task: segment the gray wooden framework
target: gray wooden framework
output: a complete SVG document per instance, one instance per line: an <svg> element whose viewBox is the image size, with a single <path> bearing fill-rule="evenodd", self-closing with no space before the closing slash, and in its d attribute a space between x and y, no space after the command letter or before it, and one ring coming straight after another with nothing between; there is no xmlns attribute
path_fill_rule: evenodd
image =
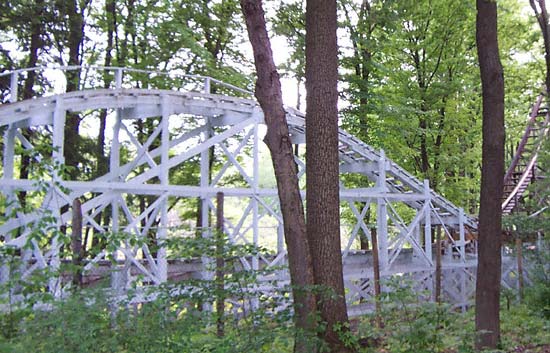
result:
<svg viewBox="0 0 550 353"><path fill-rule="evenodd" d="M26 71L45 68L26 69L2 74L11 76L11 99L0 107L0 128L3 132L3 158L0 194L7 201L6 218L0 226L3 245L21 248L24 277L41 268L57 269L60 265L61 232L53 230L71 226L70 205L75 198L82 199L83 227L95 233L130 234L139 239L153 234L160 241L168 237L190 235L179 226L175 226L168 207L182 199L199 198L202 205L200 232L208 237L213 226L209 222L215 212L215 194L222 190L229 204L238 207L237 216L225 218L225 232L231 241L272 245L273 256L241 258L243 267L253 269L286 264L286 259L276 187L266 187L260 182L263 124L263 114L251 93L208 77L117 68L89 67L63 67L49 70L61 77L69 70L80 70L84 88L76 92L59 92L23 101L17 101L17 92ZM431 190L428 182L419 180L385 156L384 152L376 150L341 129L339 148L342 174L359 174L368 177L370 184L357 188L341 187L341 209L352 221L343 230L343 252L348 301L351 315L369 310L366 302L372 295L372 269L368 252L357 250L358 236L363 233L369 238L373 225L377 229L382 275L400 274L412 278L418 289L432 290L435 265L432 233L435 226L440 226L448 248L443 263L444 298L459 306L465 306L473 293L476 253L467 251L466 227L476 228L476 222L459 208ZM109 171L104 175L86 180L67 180L60 173L63 157L64 125L75 113L92 116L101 110L108 110L108 133ZM88 260L84 270L90 272L109 256L115 256L121 265L112 285L118 290L127 289L138 276L141 282L158 286L170 278L166 249L151 250L145 243L133 242L123 237L118 240L116 251L104 250ZM292 143L305 145L304 114L288 107L287 114ZM197 183L171 184L170 172L190 164L197 163L201 174ZM136 74L153 78L165 75L174 82L172 89L136 88ZM48 142L52 151L39 153L24 135L27 128L52 136ZM33 171L28 179L20 179L15 172L23 151L32 152ZM17 192L41 193L42 201L31 210L20 210ZM141 143L132 122L153 119L154 132ZM106 72L115 75L111 88L95 88L93 77ZM53 278L48 288L55 296L63 296L67 286L62 278ZM141 213L133 204L135 195L149 195L151 202ZM48 230L37 237L36 230L43 215L54 216ZM210 170L210 147L216 148L220 169ZM304 178L305 164L301 156L296 158L300 178ZM104 213L109 213L109 227L99 224L97 220ZM364 218L369 210L374 210L373 221L368 225ZM289 281L285 272L278 277L281 286ZM9 274L4 267L1 280L6 280ZM201 275L208 277L212 272L202 270Z"/></svg>

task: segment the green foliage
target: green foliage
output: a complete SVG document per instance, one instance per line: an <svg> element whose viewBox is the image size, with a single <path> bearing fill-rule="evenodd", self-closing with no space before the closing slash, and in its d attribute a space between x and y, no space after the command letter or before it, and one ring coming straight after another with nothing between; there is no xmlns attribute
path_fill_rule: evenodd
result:
<svg viewBox="0 0 550 353"><path fill-rule="evenodd" d="M525 300L528 306L533 309L534 313L550 321L550 239L546 238L544 242L541 242L541 246L533 251L529 252L526 257L530 266L530 279L533 284L525 289Z"/></svg>
<svg viewBox="0 0 550 353"><path fill-rule="evenodd" d="M395 291L391 294L383 294L381 299L383 304L381 315L384 325L381 329L376 326L374 313L360 318L356 335L362 347L361 352L423 352L430 353L441 352L474 353L474 312L473 308L465 312L460 312L446 305L441 305L423 300L419 300L419 293L414 292L406 280L397 278L387 284ZM509 310L501 310L501 329L502 339L501 350L491 352L516 352L518 347L545 345L550 342L550 320L542 318L534 313L532 307L525 305L516 304Z"/></svg>
<svg viewBox="0 0 550 353"><path fill-rule="evenodd" d="M412 290L412 283L402 278L396 277L387 283L390 292L382 296L382 317L387 321L386 325L391 325L392 329L386 337L392 352L442 352L449 343L448 338L444 334L445 330L449 328L456 319L451 313L450 306L426 301L421 299L430 293L418 293Z"/></svg>
<svg viewBox="0 0 550 353"><path fill-rule="evenodd" d="M504 229L515 237L518 237L524 239L533 239L538 234L550 230L550 218L548 218L549 212L542 212L534 216L524 211L522 212L514 213L503 217L503 229Z"/></svg>
<svg viewBox="0 0 550 353"><path fill-rule="evenodd" d="M377 148L384 148L392 159L423 177L450 199L475 212L479 176L480 104L473 29L474 9L471 3L452 1L377 1L340 1L341 25L350 40L348 48L344 39L341 52L343 97L350 105L344 110L343 126ZM291 351L294 333L289 311L277 312L273 309L288 300L288 294L256 297L254 290L255 279L269 272L243 270L239 258L266 254L261 249L224 243L220 248L216 239L169 238L165 243L149 244L152 252L165 245L171 258L188 259L223 256L226 286L222 294L212 281L196 280L162 286L156 300L140 305L109 300L105 290L77 292L64 301L54 302L48 292L48 280L60 274L37 270L24 278L17 248L0 247L2 270L10 272L10 280L0 284L0 304L6 309L0 317L0 351L21 352L232 352ZM101 65L106 54L107 41L95 42L95 38L104 38L111 24L114 30L113 65L211 75L237 85L251 87L250 64L241 49L243 28L237 0L147 1L113 2L116 10L110 14L101 6L88 6L89 1L79 2L85 22L82 62ZM443 306L422 303L405 282L394 282L394 293L383 298L385 329L371 329L370 317L365 318L359 335L382 341L381 347L392 352L416 352L471 351L473 326L471 313L460 315ZM67 63L70 15L64 2L35 2L24 0L0 3L0 66L5 69L28 66L33 26L41 25L38 64ZM533 28L533 18L520 17L521 9L517 0L499 0L500 45L506 74L506 99L508 140L512 146L523 129L526 109L542 76L541 54L532 54L540 35ZM536 318L522 305L502 314L504 345L548 342L550 302L548 252L541 252L532 273L534 285L526 290L526 303L545 319ZM286 36L292 51L286 69L300 81L303 77L304 38L303 1L280 5L273 26L276 33ZM28 194L25 207L18 208L13 201L0 207L0 217L35 211L45 196L56 172L62 179L64 168L47 162L53 151L27 152L18 148L17 154L33 158L39 155L46 163L31 164L31 175L36 178L38 191ZM548 184L543 181L533 193L539 195L529 214L513 216L506 222L513 233L530 235L550 228L547 210L528 218L548 205ZM257 299L261 310L227 317L225 337L215 337L215 315L196 307L220 297L231 297L228 312ZM43 245L55 237L68 246L67 232L60 232L55 218L48 209L39 209L43 216L30 227L30 241ZM124 242L137 247L151 241L124 233L111 233L98 241L114 262L114 251ZM161 75L155 78L135 73L124 78L139 87L170 88L183 86L181 81ZM95 176L95 139L83 137L75 148L87 157L83 164L84 172ZM185 167L171 169L171 182L198 181L198 160L191 160ZM52 87L48 79L39 75L33 89L39 94ZM357 347L357 337L342 328L344 342ZM6 100L9 76L0 78L1 99ZM195 200L191 200L183 207L190 217L197 215ZM50 137L37 131L32 142L37 146ZM542 165L548 164L549 145L544 147L539 158ZM346 179L347 186L366 184L363 177ZM140 142L156 127L144 125ZM422 165L422 150L426 151L428 167ZM129 149L123 148L121 161L127 160ZM44 305L47 310L31 310L34 304ZM140 200L132 199L128 205L136 209ZM531 51L532 60L517 59ZM63 266L58 271L70 273L73 269ZM243 180L235 178L227 182L239 183ZM99 75L93 79L110 81ZM88 256L100 250L91 249ZM219 169L215 161L211 169Z"/></svg>
<svg viewBox="0 0 550 353"><path fill-rule="evenodd" d="M166 352L290 352L292 341L288 326L277 317L259 313L240 320L228 321L225 337L216 337L211 313L190 309L190 303L181 298L177 300L162 298L146 304L121 306L113 313L113 304L108 301L101 292L82 292L61 302L56 302L50 311L37 311L20 321L18 337L0 341L0 347L6 351L17 352Z"/></svg>
<svg viewBox="0 0 550 353"><path fill-rule="evenodd" d="M472 7L464 2L441 1L437 4L427 1L370 1L359 6L358 2L346 1L342 5L346 20L342 24L352 40L352 46L343 57L344 79L350 85L344 94L350 105L344 111L343 126L369 144L384 149L389 157L421 178L428 178L432 187L454 202L464 205L469 212L475 212L478 188L474 180L478 179L480 151L477 142L480 138L479 99L475 89L476 81L474 36L472 31L475 15Z"/></svg>
<svg viewBox="0 0 550 353"><path fill-rule="evenodd" d="M288 309L279 311L273 309L288 307L288 296L265 296L256 290L257 276L268 274L274 270L250 271L238 267L239 258L260 255L261 250L253 247L233 245L224 237L190 239L172 239L164 244L172 255L180 259L190 259L204 256L213 258L222 256L225 261L223 294L215 281L207 280L188 280L174 283L170 282L150 290L137 288L131 289L128 298L111 298L107 289L83 289L63 300L55 301L51 298L24 296L20 302L11 301L10 294L15 293L30 293L40 288L33 285L30 280L21 281L16 272L20 264L18 253L14 248L2 247L2 262L12 273L9 283L3 283L1 299L6 297L9 310L0 315L2 334L0 341L0 351L25 352L31 350L39 352L252 352L291 351L293 340L291 320L292 316ZM226 298L225 335L217 338L215 332L217 314L203 307L219 298ZM112 234L105 242L108 253L124 240L138 246L140 239L134 239L126 234ZM141 293L156 299L143 303L135 302ZM256 305L259 309L252 312L241 308ZM50 273L40 279L47 281L58 273Z"/></svg>
<svg viewBox="0 0 550 353"><path fill-rule="evenodd" d="M290 49L290 54L288 59L282 68L286 73L294 76L300 84L305 79L305 1L297 1L295 2L281 2L280 6L277 8L275 16L273 20L273 32L277 35L284 36Z"/></svg>
<svg viewBox="0 0 550 353"><path fill-rule="evenodd" d="M292 313L288 310L273 310L289 304L284 291L277 298L256 296L253 291L256 275L249 273L241 276L229 272L233 267L228 265L224 297L233 299L226 301L225 331L223 338L216 335L216 314L208 310L199 310L198 305L210 302L219 295L212 281L187 281L180 283L168 283L148 293L157 298L146 303L137 304L132 301L139 295L136 287L134 294L123 300L109 299L108 292L101 288L80 290L62 301L49 301L44 310L30 310L30 307L18 306L0 316L2 335L0 339L0 351L15 352L189 352L291 352L296 333L292 321ZM359 319L358 327L350 331L336 328L343 336L342 341L361 352L450 352L473 353L473 310L461 314L448 306L426 301L430 293L415 292L408 280L403 277L397 277L385 284L390 291L381 295L383 328L376 328L374 315L367 315ZM534 314L541 304L515 305L501 313L502 331L502 352L507 352L517 346L549 343L550 320ZM198 240L189 243L189 247L172 245L172 252L181 251L181 256L193 257L203 252L211 256L220 256L217 239ZM258 250L224 244L224 257L228 264L242 256L257 254ZM252 312L235 312L238 297L245 303L258 298L259 310ZM3 248L3 264L12 263L15 269L19 263L13 249ZM311 344L322 349L323 345L315 338L311 336ZM7 286L2 288L3 293L10 294ZM235 287L230 284L238 282L243 285ZM319 287L305 290L320 291ZM330 295L331 290L325 290L326 295Z"/></svg>
<svg viewBox="0 0 550 353"><path fill-rule="evenodd" d="M508 311L501 311L501 326L502 344L503 348L508 348L516 346L550 344L550 318L543 319L535 312L538 308L529 305L516 304Z"/></svg>

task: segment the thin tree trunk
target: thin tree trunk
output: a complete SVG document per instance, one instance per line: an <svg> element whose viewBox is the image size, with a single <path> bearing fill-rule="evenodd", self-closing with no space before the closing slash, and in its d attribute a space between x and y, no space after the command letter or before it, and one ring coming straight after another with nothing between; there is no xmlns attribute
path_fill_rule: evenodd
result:
<svg viewBox="0 0 550 353"><path fill-rule="evenodd" d="M436 240L437 244L436 251L436 260L435 283L435 300L437 304L441 303L441 288L442 266L442 241L441 237L442 235L442 231L441 226L438 226L436 234Z"/></svg>
<svg viewBox="0 0 550 353"><path fill-rule="evenodd" d="M306 4L306 65L305 69L306 83L306 182L307 234L312 256L315 282L321 289L318 299L321 319L327 326L323 335L332 352L348 352L341 338L349 326L344 291L343 271L340 242L338 124L338 84L337 7L336 0L308 0Z"/></svg>
<svg viewBox="0 0 550 353"><path fill-rule="evenodd" d="M369 243L367 235L365 232L361 231L359 236L360 244L360 249L363 250L369 250Z"/></svg>
<svg viewBox="0 0 550 353"><path fill-rule="evenodd" d="M367 232L361 229L360 232L359 238L360 242L360 249L363 250L369 250L369 243L368 236ZM365 218L365 223L368 225L370 222L371 216L371 212L370 208L369 208L366 213ZM361 208L363 208L367 206L366 202L361 202ZM371 233L372 235L372 230Z"/></svg>
<svg viewBox="0 0 550 353"><path fill-rule="evenodd" d="M68 38L68 44L69 56L68 65L81 65L81 59L82 47L84 39L84 9L79 9L79 2L74 0L63 3L62 13L67 16L69 29ZM77 167L81 158L78 149L80 142L79 132L80 118L79 114L67 112L67 117L64 132L64 151L65 165L73 168L68 171L71 180L75 180L79 174ZM80 70L73 70L66 73L67 79L67 92L77 91L80 86ZM82 5L86 6L83 1Z"/></svg>
<svg viewBox="0 0 550 353"><path fill-rule="evenodd" d="M105 138L106 120L108 112L107 108L100 111L99 122L99 129L96 153L97 163L97 170L96 172L97 176L101 176L107 173L108 169L108 159L105 153ZM114 35L116 19L115 20L116 12L116 8L114 0L105 0L105 16L107 20L107 43L105 51L105 55L104 66L109 67L112 63L112 52L114 43L113 39ZM109 88L113 79L112 76L106 73L104 76L104 87Z"/></svg>
<svg viewBox="0 0 550 353"><path fill-rule="evenodd" d="M241 0L241 6L246 22L249 37L254 53L255 64L258 78L256 84L255 95L263 110L267 129L265 141L271 153L283 218L285 238L288 254L289 267L294 300L296 326L298 331L294 348L295 352L311 352L313 347L308 347L307 337L312 333L315 327L314 317L317 309L314 294L306 288L313 285L312 261L306 234L305 217L298 183L297 168L294 159L282 98L281 85L273 58L270 42L267 31L261 0Z"/></svg>
<svg viewBox="0 0 550 353"><path fill-rule="evenodd" d="M424 177L430 181L430 185L433 185L432 181L430 177L431 171L429 159L428 148L428 130L428 124L424 114L428 112L423 102L423 106L421 109L421 114L419 117L420 143L420 152L419 150L420 158L420 171Z"/></svg>
<svg viewBox="0 0 550 353"><path fill-rule="evenodd" d="M380 279L380 274L379 255L377 237L377 232L376 228L371 230L373 267L374 275L373 273L374 281L375 308L376 314L376 322L378 327L382 329L383 325L381 315L381 309L380 296L381 292Z"/></svg>
<svg viewBox="0 0 550 353"><path fill-rule="evenodd" d="M524 279L523 276L523 263L522 240L519 236L516 239L516 253L517 259L518 281L518 291L520 302L524 301L523 300Z"/></svg>
<svg viewBox="0 0 550 353"><path fill-rule="evenodd" d="M224 229L223 225L224 221L224 194L218 191L217 195L216 229L216 233L215 237L216 241L216 268L215 275L217 298L216 296L217 332L217 337L223 337L225 333L224 326L225 297L224 280L225 273L224 269L225 265L224 256Z"/></svg>
<svg viewBox="0 0 550 353"><path fill-rule="evenodd" d="M71 236L72 264L74 267L73 271L74 271L72 283L77 287L80 287L82 284L82 269L81 269L83 257L82 236L82 214L81 203L79 199L75 199L72 204L72 222L71 227L72 231Z"/></svg>
<svg viewBox="0 0 550 353"><path fill-rule="evenodd" d="M43 45L42 37L43 31L43 26L41 21L31 21L31 32L29 52L29 58L27 63L27 67L37 67L39 52ZM36 79L36 71L28 71L24 84L23 91L23 99L31 99L34 95L34 86ZM27 154L21 155L21 160L19 174L19 179L28 179L30 169L31 157ZM37 0L34 6L37 10L35 14L36 18L40 18L43 16L44 8L44 0ZM34 132L29 126L22 131L23 136L30 142L32 143L34 139ZM21 207L25 208L27 191L21 191L18 195Z"/></svg>
<svg viewBox="0 0 550 353"><path fill-rule="evenodd" d="M203 208L202 200L199 196L197 199L197 205L196 210L197 208L196 220L195 237L198 239L202 238L204 230L202 226L202 218L203 220L202 211L202 206ZM203 301L198 297L196 303L196 308L198 312L202 311L203 305Z"/></svg>
<svg viewBox="0 0 550 353"><path fill-rule="evenodd" d="M476 349L480 350L484 348L495 349L500 342L500 321L499 316L500 302L501 262L501 199L503 188L504 166L504 86L503 71L499 56L497 33L497 9L496 2L489 0L477 0L477 13L476 38L482 86L483 108L483 118L482 167L479 224L478 260L476 290Z"/></svg>
<svg viewBox="0 0 550 353"><path fill-rule="evenodd" d="M109 168L109 160L105 153L105 134L108 111L107 109L102 109L99 114L99 128L96 149L96 169L95 176L99 177L106 174ZM104 66L109 67L112 63L112 52L114 44L114 33L116 26L116 8L114 0L106 0L105 2L104 13L107 20L107 43L105 51L105 55ZM108 226L110 218L110 213L105 210L102 214L101 211L94 219L98 224ZM104 87L109 88L113 79L110 74L106 72L104 75ZM92 241L96 246L98 243L97 237L100 231L94 228L92 235L93 239ZM88 237L88 231L86 234L86 240ZM86 246L87 242L83 244Z"/></svg>

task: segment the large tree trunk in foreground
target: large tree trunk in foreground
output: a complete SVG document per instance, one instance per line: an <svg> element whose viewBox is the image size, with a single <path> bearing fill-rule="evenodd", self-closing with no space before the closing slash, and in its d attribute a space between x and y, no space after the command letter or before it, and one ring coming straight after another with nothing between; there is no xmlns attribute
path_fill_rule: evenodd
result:
<svg viewBox="0 0 550 353"><path fill-rule="evenodd" d="M342 352L347 351L337 331L337 326L344 330L348 325L348 320L344 292L340 237L339 194L338 116L338 93L337 89L338 77L338 51L336 34L337 24L336 0L308 0L306 7L306 100L307 104L306 123L306 187L307 231L314 268L315 283L322 289L318 297L318 302L321 318L326 325L326 329L323 335L332 352Z"/></svg>
<svg viewBox="0 0 550 353"><path fill-rule="evenodd" d="M305 334L312 332L315 326L314 316L316 312L315 296L304 287L313 285L312 263L306 233L305 219L299 187L296 167L286 119L286 115L283 105L280 80L274 62L262 7L261 0L241 0L241 7L246 20L249 37L253 48L257 77L255 95L263 110L268 132L264 140L270 150L276 178L284 224L285 241L287 246L290 275L293 288L294 304L296 316L296 327ZM295 351L310 352L313 350L307 347L307 338L298 333Z"/></svg>
<svg viewBox="0 0 550 353"><path fill-rule="evenodd" d="M476 349L489 348L496 348L500 339L499 305L500 293L501 269L500 237L501 233L501 205L504 171L504 86L503 71L499 56L497 34L497 7L495 2L490 0L477 0L477 15L476 38L482 85L483 107L483 131L481 188L479 222L479 245L476 290Z"/></svg>

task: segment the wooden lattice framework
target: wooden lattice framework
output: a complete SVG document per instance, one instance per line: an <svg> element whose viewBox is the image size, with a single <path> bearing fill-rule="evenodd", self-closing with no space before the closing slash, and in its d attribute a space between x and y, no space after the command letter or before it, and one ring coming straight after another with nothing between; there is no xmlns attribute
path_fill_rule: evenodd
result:
<svg viewBox="0 0 550 353"><path fill-rule="evenodd" d="M215 212L215 194L222 190L227 200L235 199L241 209L238 218L225 218L225 232L231 241L261 244L267 236L276 238L272 257L256 256L240 259L244 267L254 269L285 264L286 259L276 187L263 187L260 181L260 156L262 149L263 114L251 93L208 77L183 75L119 68L87 67L62 67L49 70L62 79L67 71L78 70L83 79L82 90L67 93L59 92L21 101L16 98L21 79L31 70L39 71L45 68L26 69L0 75L12 77L10 101L0 105L0 127L3 131L3 160L0 192L7 202L6 219L0 226L3 245L21 249L24 277L41 268L59 269L61 242L56 235L46 239L36 239L37 222L46 214L53 217L53 229L68 229L71 225L71 203L76 198L82 199L83 227L95 232L131 234L139 238L153 232L159 241L184 231L172 229L168 206L182 198L200 198L202 213L200 231L208 237L213 226L209 222ZM369 309L365 302L373 295L372 272L369 253L353 249L361 232L370 237L372 224L364 222L369 207L376 210L374 220L377 229L382 277L397 274L411 277L418 289L433 290L435 264L432 232L435 226L440 226L448 248L443 263L443 297L458 306L466 306L473 292L476 255L466 251L466 227L476 228L475 220L431 189L427 181L420 181L384 155L345 131L340 130L340 169L342 174L351 173L367 176L371 183L363 187L348 188L342 183L340 195L342 212L352 214L353 222L344 230L343 253L349 310L351 314L359 314ZM107 110L110 123L109 170L106 174L89 180L65 180L55 166L63 165L64 125L72 115ZM145 243L138 245L122 240L113 255L119 260L120 268L112 283L118 293L129 287L138 274L143 284L158 285L170 280L171 272L165 248L152 252ZM32 163L38 165L46 158L52 159L45 174L31 173L28 179L19 179L14 172L23 151L32 151ZM200 172L198 184L178 185L170 183L170 171L189 163L199 163ZM304 114L288 107L287 116L292 142L299 145L305 144ZM32 129L50 135L51 155L40 154L25 136L24 129ZM18 193L38 190L44 194L34 210L24 212L18 209ZM174 83L171 89L135 88L135 75L147 76L150 81L162 76ZM145 143L139 141L131 121L157 119L156 127ZM141 214L131 205L134 195L147 195L154 200ZM97 265L106 259L107 249L87 260L84 273L97 272ZM63 296L68 284L61 278L53 278L48 288L55 296ZM223 157L221 170L210 170L210 147L215 147ZM111 88L96 88L92 82L107 72L115 77ZM301 156L296 156L300 180L304 178L305 164ZM97 218L107 211L111 220L108 227L99 224ZM409 209L410 217L404 219L398 210L403 204ZM281 286L288 282L287 273L282 271L278 279ZM229 174L239 181L236 186L226 182ZM213 274L203 269L196 271L207 278ZM9 275L4 266L1 280L6 281ZM121 164L121 154L125 150L127 162Z"/></svg>

